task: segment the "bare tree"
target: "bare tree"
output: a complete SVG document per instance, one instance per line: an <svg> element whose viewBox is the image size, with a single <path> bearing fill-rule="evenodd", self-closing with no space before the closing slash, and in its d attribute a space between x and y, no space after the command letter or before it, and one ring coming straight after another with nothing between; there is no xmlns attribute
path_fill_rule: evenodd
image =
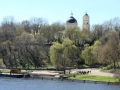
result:
<svg viewBox="0 0 120 90"><path fill-rule="evenodd" d="M14 37L15 39L16 33L16 25L15 21L13 17L7 17L3 18L1 29L2 31L1 30L2 36L1 35L2 39L1 37L2 41L4 41L8 40L13 41Z"/></svg>
<svg viewBox="0 0 120 90"><path fill-rule="evenodd" d="M23 20L21 24L22 26L25 31L30 33L31 31L30 22L28 20L24 20L24 22Z"/></svg>

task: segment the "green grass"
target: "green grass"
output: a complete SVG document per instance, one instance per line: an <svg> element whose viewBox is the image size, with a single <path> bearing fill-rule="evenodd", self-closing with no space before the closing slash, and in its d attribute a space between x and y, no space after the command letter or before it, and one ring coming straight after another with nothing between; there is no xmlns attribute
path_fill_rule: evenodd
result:
<svg viewBox="0 0 120 90"><path fill-rule="evenodd" d="M74 76L76 77L73 77L73 74L67 74L65 75L60 75L63 76L68 76L69 78L68 79L81 80L86 80L95 81L108 82L108 81L111 82L118 82L118 80L113 77L105 76L89 75L88 73L88 75L84 74L86 75L82 74L78 74Z"/></svg>
<svg viewBox="0 0 120 90"><path fill-rule="evenodd" d="M11 71L8 69L1 69L0 71L3 73L7 73Z"/></svg>
<svg viewBox="0 0 120 90"><path fill-rule="evenodd" d="M10 73L10 69L0 69L1 72L4 73ZM25 73L27 71L25 70L21 70L22 73Z"/></svg>

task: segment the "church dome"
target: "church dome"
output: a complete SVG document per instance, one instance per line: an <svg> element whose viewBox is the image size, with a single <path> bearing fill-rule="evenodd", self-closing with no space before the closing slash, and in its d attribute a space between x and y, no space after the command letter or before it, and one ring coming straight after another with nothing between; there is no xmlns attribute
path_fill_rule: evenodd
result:
<svg viewBox="0 0 120 90"><path fill-rule="evenodd" d="M77 23L77 20L73 17L73 13L71 13L71 15L67 21L65 22L68 23Z"/></svg>
<svg viewBox="0 0 120 90"><path fill-rule="evenodd" d="M65 22L70 23L77 23L77 21L73 16L69 16L71 17Z"/></svg>

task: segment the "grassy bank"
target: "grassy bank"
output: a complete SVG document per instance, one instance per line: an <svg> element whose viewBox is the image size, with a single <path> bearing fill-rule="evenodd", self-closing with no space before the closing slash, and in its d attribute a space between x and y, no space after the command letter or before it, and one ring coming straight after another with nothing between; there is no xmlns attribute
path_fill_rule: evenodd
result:
<svg viewBox="0 0 120 90"><path fill-rule="evenodd" d="M9 73L11 71L8 69L0 69L0 72L5 73Z"/></svg>
<svg viewBox="0 0 120 90"><path fill-rule="evenodd" d="M113 77L105 76L99 76L95 75L83 74L79 74L75 75L75 78L73 74L67 74L65 75L60 75L63 76L68 76L68 79L81 80L86 80L95 81L108 82L108 81L111 82L118 82L118 80Z"/></svg>
<svg viewBox="0 0 120 90"><path fill-rule="evenodd" d="M0 69L0 72L3 73L10 73L10 69ZM26 70L21 70L22 73L26 72Z"/></svg>

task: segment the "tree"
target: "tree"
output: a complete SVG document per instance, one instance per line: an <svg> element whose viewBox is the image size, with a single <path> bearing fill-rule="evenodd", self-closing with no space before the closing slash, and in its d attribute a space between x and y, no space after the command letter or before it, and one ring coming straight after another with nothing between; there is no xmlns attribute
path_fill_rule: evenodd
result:
<svg viewBox="0 0 120 90"><path fill-rule="evenodd" d="M15 21L13 17L4 17L2 22L1 31L2 35L1 36L2 41L4 41L8 40L13 41L15 39L16 33L16 25Z"/></svg>
<svg viewBox="0 0 120 90"><path fill-rule="evenodd" d="M50 25L51 29L50 27L52 34L53 32L53 37L54 35L54 34L60 31L66 30L65 29L65 27L63 23L59 22L55 22Z"/></svg>
<svg viewBox="0 0 120 90"><path fill-rule="evenodd" d="M73 41L77 47L78 46L79 46L82 41L83 41L82 36L82 34L80 30L79 29L75 29L77 30L74 30L73 35Z"/></svg>
<svg viewBox="0 0 120 90"><path fill-rule="evenodd" d="M6 66L7 68L11 68L16 67L17 69L18 65L18 53L15 46L14 46L12 42L9 41L3 42L1 46L1 51L0 49L2 57L3 61L3 62Z"/></svg>
<svg viewBox="0 0 120 90"><path fill-rule="evenodd" d="M85 60L85 64L92 65L96 64L95 63L93 57L92 48L87 44L86 43L85 48L82 52L82 54L81 54L83 59Z"/></svg>
<svg viewBox="0 0 120 90"><path fill-rule="evenodd" d="M23 26L17 26L16 29L16 36L20 36L23 32L25 32L23 28L21 27Z"/></svg>
<svg viewBox="0 0 120 90"><path fill-rule="evenodd" d="M61 63L62 65L62 60L63 56L62 56L63 54L63 50L62 45L56 42L56 43L53 44L50 48L50 57L52 64L56 67L61 67L62 66Z"/></svg>
<svg viewBox="0 0 120 90"><path fill-rule="evenodd" d="M95 41L93 45L92 44L91 49L92 51L94 64L98 63L98 56L100 52L101 48L101 46L102 46L100 41L98 40L96 41Z"/></svg>
<svg viewBox="0 0 120 90"><path fill-rule="evenodd" d="M63 40L62 47L63 45L63 56L64 58L62 59L65 59L64 64L65 62L65 66L70 66L68 67L75 65L76 65L76 61L80 59L78 59L79 57L79 50L78 49L73 43L70 39L66 38Z"/></svg>
<svg viewBox="0 0 120 90"><path fill-rule="evenodd" d="M81 33L82 39L85 43L86 42L90 42L91 40L91 35L90 31L85 29L86 30L83 30L81 31L82 35Z"/></svg>
<svg viewBox="0 0 120 90"><path fill-rule="evenodd" d="M21 24L22 26L25 31L30 33L31 31L30 22L28 20L24 20L24 22L23 20Z"/></svg>
<svg viewBox="0 0 120 90"><path fill-rule="evenodd" d="M50 48L50 58L53 65L56 66L63 68L64 72L65 75L65 71L68 66L69 66L70 68L71 64L73 65L74 64L76 64L75 59L79 57L77 57L78 55L77 51L78 51L77 47L74 45L73 44L73 43L70 39L66 38L64 39L62 44L56 43L53 44Z"/></svg>
<svg viewBox="0 0 120 90"><path fill-rule="evenodd" d="M101 25L97 24L99 25L95 25L91 28L93 28L92 33L92 38L93 40L97 40L101 38L103 36L104 32L103 25Z"/></svg>
<svg viewBox="0 0 120 90"><path fill-rule="evenodd" d="M112 32L108 32L106 35L107 39L107 41L105 45L104 44L101 50L98 58L101 63L110 64L112 64L113 68L116 69L116 67L119 67L119 64L118 64L120 56L119 53L120 55L119 47L120 49L119 44L119 37L117 32L115 31L110 31Z"/></svg>
<svg viewBox="0 0 120 90"><path fill-rule="evenodd" d="M5 41L7 42L3 42L1 45L0 51L2 59L3 59L3 62L6 67L10 67L11 65L9 64L13 62L9 59L12 59L10 58L11 52L10 54L11 50L10 48L12 47L10 46L11 42L9 41ZM11 61L11 62L10 63L10 61Z"/></svg>
<svg viewBox="0 0 120 90"><path fill-rule="evenodd" d="M27 50L31 44L32 40L31 42L32 38L32 36L28 33L25 32L23 33L19 36L16 37L16 41L15 44L17 48L18 52L19 58L18 58L20 66L22 66L22 68L24 68L28 67L28 69L30 65L32 65L31 57L30 56L29 52Z"/></svg>
<svg viewBox="0 0 120 90"><path fill-rule="evenodd" d="M67 37L71 40L74 40L74 34L73 34L76 28L70 28L66 30L65 31L65 37Z"/></svg>
<svg viewBox="0 0 120 90"><path fill-rule="evenodd" d="M31 17L30 21L28 22L30 22L31 30L33 30L34 34L35 33L43 34L46 38L44 31L45 31L47 26L48 26L47 20L43 19L44 18L35 17ZM47 30L49 30L48 28Z"/></svg>

